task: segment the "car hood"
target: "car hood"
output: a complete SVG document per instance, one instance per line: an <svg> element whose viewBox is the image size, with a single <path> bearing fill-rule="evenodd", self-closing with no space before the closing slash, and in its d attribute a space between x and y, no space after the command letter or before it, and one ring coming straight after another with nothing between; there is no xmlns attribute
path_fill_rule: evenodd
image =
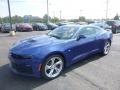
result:
<svg viewBox="0 0 120 90"><path fill-rule="evenodd" d="M21 40L17 42L14 44L13 45L10 50L14 52L24 53L25 52L29 52L29 49L31 51L32 50L36 50L36 47L38 49L42 47L54 45L64 43L68 40L64 40L56 39L56 38L45 35L41 35L43 36L35 36L28 38L27 38L23 40Z"/></svg>

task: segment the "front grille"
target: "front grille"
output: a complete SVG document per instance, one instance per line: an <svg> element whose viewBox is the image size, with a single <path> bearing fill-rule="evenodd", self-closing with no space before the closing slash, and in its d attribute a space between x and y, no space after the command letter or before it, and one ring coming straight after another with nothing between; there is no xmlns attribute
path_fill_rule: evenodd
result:
<svg viewBox="0 0 120 90"><path fill-rule="evenodd" d="M32 56L24 55L20 55L12 53L11 52L11 57L17 59L30 59L31 57Z"/></svg>
<svg viewBox="0 0 120 90"><path fill-rule="evenodd" d="M28 74L32 74L33 72L32 67L29 65L24 64L20 64L12 63L12 67L19 72Z"/></svg>

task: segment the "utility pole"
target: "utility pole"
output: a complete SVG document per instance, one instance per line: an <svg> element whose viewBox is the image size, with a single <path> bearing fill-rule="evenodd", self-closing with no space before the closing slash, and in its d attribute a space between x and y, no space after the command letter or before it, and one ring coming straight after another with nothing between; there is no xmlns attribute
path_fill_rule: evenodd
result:
<svg viewBox="0 0 120 90"><path fill-rule="evenodd" d="M49 23L49 1L47 0L47 23Z"/></svg>
<svg viewBox="0 0 120 90"><path fill-rule="evenodd" d="M80 8L80 16L82 16L82 10Z"/></svg>
<svg viewBox="0 0 120 90"><path fill-rule="evenodd" d="M54 22L55 24L55 11L53 11L53 16Z"/></svg>
<svg viewBox="0 0 120 90"><path fill-rule="evenodd" d="M12 32L12 24L11 13L10 4L9 0L7 0L8 5L9 17L10 28Z"/></svg>
<svg viewBox="0 0 120 90"><path fill-rule="evenodd" d="M108 17L108 5L109 1L107 0L106 5L106 21Z"/></svg>
<svg viewBox="0 0 120 90"><path fill-rule="evenodd" d="M15 23L18 23L18 17L19 16L15 15Z"/></svg>

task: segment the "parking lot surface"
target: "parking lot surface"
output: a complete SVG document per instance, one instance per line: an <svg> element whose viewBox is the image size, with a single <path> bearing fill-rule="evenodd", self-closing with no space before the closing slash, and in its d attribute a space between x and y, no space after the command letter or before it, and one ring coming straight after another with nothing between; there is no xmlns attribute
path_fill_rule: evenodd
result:
<svg viewBox="0 0 120 90"><path fill-rule="evenodd" d="M48 80L32 78L30 77L26 77L15 75L14 75L10 72L9 65L8 66L9 61L7 57L10 46L15 42L24 38L27 37L35 35L39 35L47 33L49 31L35 31L31 32L17 32L16 36L12 37L7 34L1 33L0 34L0 90L120 90L120 34L115 34L114 36L112 45L110 53L106 56L102 56L98 54L95 55L85 59L84 61L81 61L65 69L61 76L53 80L48 81Z"/></svg>

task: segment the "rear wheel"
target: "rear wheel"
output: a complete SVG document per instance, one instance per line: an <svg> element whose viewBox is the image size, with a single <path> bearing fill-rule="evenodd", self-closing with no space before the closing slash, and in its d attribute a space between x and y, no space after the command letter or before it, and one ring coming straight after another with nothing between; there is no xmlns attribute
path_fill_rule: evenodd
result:
<svg viewBox="0 0 120 90"><path fill-rule="evenodd" d="M105 55L107 55L109 53L111 45L110 41L106 41L104 47L102 54Z"/></svg>
<svg viewBox="0 0 120 90"><path fill-rule="evenodd" d="M42 76L47 79L53 79L59 76L61 73L63 69L64 64L63 59L64 58L59 55L53 55L49 57L43 65L42 67L42 71L40 72L42 72Z"/></svg>
<svg viewBox="0 0 120 90"><path fill-rule="evenodd" d="M117 33L117 29L115 29L114 33L116 34Z"/></svg>
<svg viewBox="0 0 120 90"><path fill-rule="evenodd" d="M117 29L115 29L117 28L113 29L113 33L116 34L117 33Z"/></svg>

